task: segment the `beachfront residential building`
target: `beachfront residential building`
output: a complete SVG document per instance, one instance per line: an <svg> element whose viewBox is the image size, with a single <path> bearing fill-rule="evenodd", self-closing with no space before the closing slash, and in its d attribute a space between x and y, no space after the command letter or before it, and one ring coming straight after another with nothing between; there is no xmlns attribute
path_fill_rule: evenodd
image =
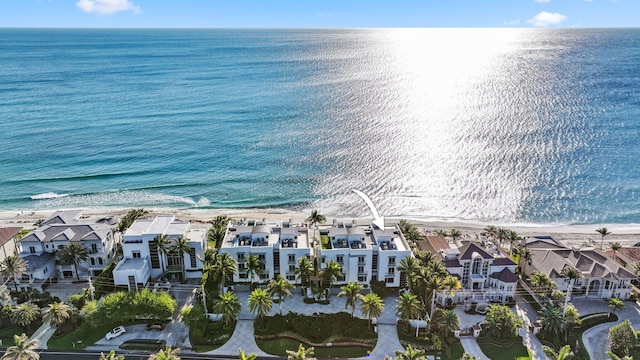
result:
<svg viewBox="0 0 640 360"><path fill-rule="evenodd" d="M117 222L116 218L84 215L81 211L58 211L41 223L36 230L30 232L19 240L20 255L27 263L28 271L19 281L18 287L26 290L33 288L42 291L42 285L47 281L65 278L86 278L100 274L108 263L113 260L116 251L117 241L112 230ZM88 259L79 263L77 267L78 274L74 265L56 262L56 252L68 246L72 242L81 243L88 251Z"/></svg>
<svg viewBox="0 0 640 360"><path fill-rule="evenodd" d="M313 250L310 245L309 228L304 224L296 224L290 221L279 223L270 223L265 220L244 220L231 222L228 227L220 251L229 254L237 262L238 270L233 276L233 282L263 282L280 275L292 283L300 283L301 279L296 276L296 268L300 257L313 258ZM251 255L256 256L260 263L261 275L250 274L247 264Z"/></svg>
<svg viewBox="0 0 640 360"><path fill-rule="evenodd" d="M400 287L406 280L397 269L398 264L405 258L411 255L411 250L399 227L396 225L382 229L368 224L363 226L359 225L355 221L349 222L343 222L335 220L330 226L320 226L318 230L320 240L317 249L317 260L320 271L324 270L329 262L334 261L341 265L343 275L337 279L336 284L340 285L353 281L368 285L372 281L383 281L387 287Z"/></svg>
<svg viewBox="0 0 640 360"><path fill-rule="evenodd" d="M143 219L137 220L124 232L122 245L123 257L113 270L114 285L125 287L130 290L136 290L147 286L151 278L158 279L164 277L170 280L180 279L184 269L184 279L201 279L203 272L203 261L206 244L206 229L192 229L189 222L177 221L173 215L158 215L153 219ZM167 253L160 251L156 245L156 237L165 236L171 241L169 248L173 247L177 239L182 238L186 240L190 250L180 253L171 250Z"/></svg>
<svg viewBox="0 0 640 360"><path fill-rule="evenodd" d="M535 270L547 275L557 284L558 290L567 291L570 281L562 275L563 268L572 267L577 269L582 273L582 278L575 280L572 292L572 297L603 298L609 298L614 297L627 300L630 296L632 287L631 281L636 278L636 275L598 249L589 248L583 249L576 247L568 248L549 237L526 238L525 246L531 251L531 264L526 266L524 273L528 278Z"/></svg>
<svg viewBox="0 0 640 360"><path fill-rule="evenodd" d="M505 256L498 248L480 242L468 241L449 243L442 237L438 235L428 235L425 240L417 242L422 251L428 251L444 262L447 272L459 279L462 288L453 292L441 292L436 295L436 301L443 305L448 301L452 301L456 303L473 302L481 303L491 301L502 302L513 301L515 297L518 279L515 274L516 262Z"/></svg>
<svg viewBox="0 0 640 360"><path fill-rule="evenodd" d="M6 257L10 256L14 256L18 254L19 250L17 238L21 231L22 231L22 227L2 227L0 230L0 262L2 262Z"/></svg>

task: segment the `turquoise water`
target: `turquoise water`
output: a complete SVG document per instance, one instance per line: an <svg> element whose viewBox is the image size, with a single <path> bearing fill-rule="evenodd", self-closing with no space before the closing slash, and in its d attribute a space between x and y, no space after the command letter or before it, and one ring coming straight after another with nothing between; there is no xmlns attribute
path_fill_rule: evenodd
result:
<svg viewBox="0 0 640 360"><path fill-rule="evenodd" d="M505 223L640 223L640 81L640 30L453 29L291 30L90 30L0 29L0 210L49 209L89 206L141 206L194 208L238 208L271 207L290 209L316 208L331 215L367 215L369 209L350 189L367 192L382 214L468 221L497 221ZM35 200L30 197L53 192L62 197Z"/></svg>

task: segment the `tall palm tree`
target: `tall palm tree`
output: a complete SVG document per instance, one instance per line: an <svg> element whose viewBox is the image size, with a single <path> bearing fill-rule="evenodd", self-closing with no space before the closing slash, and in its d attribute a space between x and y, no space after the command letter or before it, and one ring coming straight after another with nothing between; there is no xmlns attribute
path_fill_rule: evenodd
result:
<svg viewBox="0 0 640 360"><path fill-rule="evenodd" d="M326 217L318 212L319 211L314 209L306 220L311 226L318 224L324 223L326 221Z"/></svg>
<svg viewBox="0 0 640 360"><path fill-rule="evenodd" d="M571 345L566 345L557 352L553 349L545 345L544 344L542 348L544 353L547 358L553 360L557 360L574 359L575 355L571 349Z"/></svg>
<svg viewBox="0 0 640 360"><path fill-rule="evenodd" d="M214 313L218 314L222 314L222 320L225 325L228 325L235 320L236 320L241 310L242 305L237 295L230 291L221 294L213 302L212 308Z"/></svg>
<svg viewBox="0 0 640 360"><path fill-rule="evenodd" d="M9 289L6 285L2 284L0 284L0 309L3 309L4 307L12 304L12 299L11 294Z"/></svg>
<svg viewBox="0 0 640 360"><path fill-rule="evenodd" d="M518 233L512 230L508 230L506 233L506 238L509 242L510 244L509 248L509 252L510 254L513 248L513 243L516 242L523 240L523 238L518 235Z"/></svg>
<svg viewBox="0 0 640 360"><path fill-rule="evenodd" d="M219 249L226 233L226 229L228 224L231 219L226 215L218 215L217 217L209 222L212 226L207 233L207 238L208 242L212 243Z"/></svg>
<svg viewBox="0 0 640 360"><path fill-rule="evenodd" d="M282 316L282 305L284 301L285 296L289 297L293 296L291 291L295 286L289 282L280 275L277 275L275 279L273 279L268 283L267 288L268 293L272 296L277 296L279 303L279 311Z"/></svg>
<svg viewBox="0 0 640 360"><path fill-rule="evenodd" d="M607 354L610 358L612 360L633 360L633 357L628 355L623 357L620 357L611 351L608 351Z"/></svg>
<svg viewBox="0 0 640 360"><path fill-rule="evenodd" d="M111 350L108 354L104 354L104 352L101 352L100 355L100 360L125 360L125 357L122 355L116 355L115 350Z"/></svg>
<svg viewBox="0 0 640 360"><path fill-rule="evenodd" d="M341 287L341 292L336 296L341 297L346 297L345 308L346 309L351 305L351 316L354 317L355 310L356 306L357 299L362 299L363 295L361 293L364 287L359 283L355 281L352 281L347 284Z"/></svg>
<svg viewBox="0 0 640 360"><path fill-rule="evenodd" d="M568 303L576 280L582 277L581 273L578 269L568 266L562 269L561 273L565 278L569 280L569 283L567 288L565 300L563 308L563 314L565 316Z"/></svg>
<svg viewBox="0 0 640 360"><path fill-rule="evenodd" d="M314 269L313 264L310 259L305 256L303 256L298 259L298 265L295 270L296 277L299 277L303 286L308 286L310 277L314 273Z"/></svg>
<svg viewBox="0 0 640 360"><path fill-rule="evenodd" d="M161 276L164 277L165 271L165 258L171 251L171 246L170 248L171 241L166 234L161 235L157 235L154 239L157 252L160 259L161 265Z"/></svg>
<svg viewBox="0 0 640 360"><path fill-rule="evenodd" d="M329 289L331 289L333 284L337 279L338 277L342 276L342 267L340 264L333 260L331 260L327 265L325 269L322 274L324 279L329 282Z"/></svg>
<svg viewBox="0 0 640 360"><path fill-rule="evenodd" d="M434 315L432 322L432 326L439 330L442 333L446 335L452 333L460 327L460 320L457 314L451 310L438 309Z"/></svg>
<svg viewBox="0 0 640 360"><path fill-rule="evenodd" d="M18 278L27 273L27 262L19 256L7 256L0 264L0 272L3 276L5 278L9 280L13 280L14 282L16 293L18 290L17 284L18 282Z"/></svg>
<svg viewBox="0 0 640 360"><path fill-rule="evenodd" d="M617 251L623 246L618 242L611 242L609 246L613 251L613 255L614 259L617 259Z"/></svg>
<svg viewBox="0 0 640 360"><path fill-rule="evenodd" d="M306 348L300 343L297 351L286 350L287 356L287 360L316 360L314 356L314 347Z"/></svg>
<svg viewBox="0 0 640 360"><path fill-rule="evenodd" d="M496 239L498 231L498 229L496 226L492 225L489 225L485 227L484 230L490 238L495 239Z"/></svg>
<svg viewBox="0 0 640 360"><path fill-rule="evenodd" d="M127 214L121 218L116 226L115 230L121 234L125 232L136 220L141 218L147 215L148 211L141 209L132 209L127 212Z"/></svg>
<svg viewBox="0 0 640 360"><path fill-rule="evenodd" d="M408 320L415 319L419 319L424 312L424 308L422 304L416 295L409 292L405 292L400 294L400 295L396 301L396 313L400 319L405 320L408 327Z"/></svg>
<svg viewBox="0 0 640 360"><path fill-rule="evenodd" d="M220 281L220 292L223 292L224 289L225 279L231 276L237 272L237 263L229 253L217 253L215 257L214 262L211 269L214 280Z"/></svg>
<svg viewBox="0 0 640 360"><path fill-rule="evenodd" d="M532 286L533 286L535 291L541 296L546 297L550 291L556 287L555 282L547 275L538 271L534 271L530 277L530 281Z"/></svg>
<svg viewBox="0 0 640 360"><path fill-rule="evenodd" d="M50 304L48 309L43 313L43 321L50 324L51 326L56 327L60 325L65 322L65 320L69 318L71 313L71 307L63 302L55 302Z"/></svg>
<svg viewBox="0 0 640 360"><path fill-rule="evenodd" d="M5 354L0 358L3 360L39 360L40 357L38 352L36 350L40 341L36 339L30 340L24 332L21 336L14 335L14 345L7 348Z"/></svg>
<svg viewBox="0 0 640 360"><path fill-rule="evenodd" d="M521 247L519 251L519 255L520 255L519 261L522 267L522 271L521 275L525 275L526 273L526 268L527 264L531 264L531 260L533 255L529 249L525 247Z"/></svg>
<svg viewBox="0 0 640 360"><path fill-rule="evenodd" d="M171 346L166 346L165 349L160 349L157 353L151 354L148 358L148 360L180 360L179 354L180 350L179 348L173 348L173 350Z"/></svg>
<svg viewBox="0 0 640 360"><path fill-rule="evenodd" d="M430 317L432 318L434 314L436 308L435 303L435 296L437 291L441 291L448 292L453 296L454 291L461 288L461 286L457 278L456 278L448 274L445 278L437 277L433 277L431 283L430 281L431 293L432 293L431 300Z"/></svg>
<svg viewBox="0 0 640 360"><path fill-rule="evenodd" d="M239 360L256 360L257 358L257 354L253 353L248 355L247 356L242 348L240 348L238 349L239 355Z"/></svg>
<svg viewBox="0 0 640 360"><path fill-rule="evenodd" d="M600 248L602 251L603 247L603 243L604 239L606 236L611 234L611 233L606 227L602 227L595 230L595 231L601 235L601 244Z"/></svg>
<svg viewBox="0 0 640 360"><path fill-rule="evenodd" d="M35 304L27 303L23 303L13 308L13 309L10 315L11 320L16 323L22 326L26 326L30 324L37 319L40 314L40 308Z"/></svg>
<svg viewBox="0 0 640 360"><path fill-rule="evenodd" d="M418 271L421 265L419 261L415 257L411 256L407 256L398 263L397 268L399 272L404 272L407 280L408 289L412 292L413 286L413 282L415 275Z"/></svg>
<svg viewBox="0 0 640 360"><path fill-rule="evenodd" d="M400 350L393 350L397 360L425 360L427 359L425 350L419 349L414 349L410 343L404 351Z"/></svg>
<svg viewBox="0 0 640 360"><path fill-rule="evenodd" d="M449 235L452 239L455 244L455 242L456 240L462 236L460 235L462 235L460 231L454 228L453 228L449 231Z"/></svg>
<svg viewBox="0 0 640 360"><path fill-rule="evenodd" d="M567 324L567 320L565 316L563 316L561 308L554 306L545 306L538 314L538 320L540 320L542 327L541 331L546 334L550 335L552 338L559 339L562 334L566 337Z"/></svg>
<svg viewBox="0 0 640 360"><path fill-rule="evenodd" d="M369 326L371 326L371 321L373 317L378 317L382 314L384 307L384 303L378 295L374 293L370 293L362 297L361 302L361 311L362 315L368 318L369 322Z"/></svg>
<svg viewBox="0 0 640 360"><path fill-rule="evenodd" d="M88 251L86 247L80 243L76 242L70 242L67 246L57 252L57 256L59 261L64 264L73 264L77 279L79 281L78 265L83 262L87 261L89 257Z"/></svg>
<svg viewBox="0 0 640 360"><path fill-rule="evenodd" d="M250 276L251 288L252 289L253 289L254 279L254 275L258 277L258 278L262 275L263 271L262 269L262 265L257 255L252 254L248 256L248 260L246 265L248 274Z"/></svg>
<svg viewBox="0 0 640 360"><path fill-rule="evenodd" d="M192 247L188 244L188 240L181 236L174 240L174 244L170 251L179 256L180 263L183 282L185 279L185 267L184 254L190 254Z"/></svg>
<svg viewBox="0 0 640 360"><path fill-rule="evenodd" d="M257 314L260 319L261 319L271 310L272 306L272 299L266 289L257 288L252 291L249 297L248 302L249 308L252 313Z"/></svg>
<svg viewBox="0 0 640 360"><path fill-rule="evenodd" d="M614 297L610 299L609 298L608 305L611 309L612 307L612 314L615 315L615 311L618 310L622 310L626 307L623 301L617 298Z"/></svg>

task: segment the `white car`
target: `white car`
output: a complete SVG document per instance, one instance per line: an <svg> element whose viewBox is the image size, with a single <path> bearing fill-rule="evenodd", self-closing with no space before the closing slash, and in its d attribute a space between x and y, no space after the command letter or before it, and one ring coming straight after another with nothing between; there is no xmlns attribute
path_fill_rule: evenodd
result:
<svg viewBox="0 0 640 360"><path fill-rule="evenodd" d="M110 340L119 336L125 333L126 331L124 327L122 326L118 326L105 335L106 340Z"/></svg>

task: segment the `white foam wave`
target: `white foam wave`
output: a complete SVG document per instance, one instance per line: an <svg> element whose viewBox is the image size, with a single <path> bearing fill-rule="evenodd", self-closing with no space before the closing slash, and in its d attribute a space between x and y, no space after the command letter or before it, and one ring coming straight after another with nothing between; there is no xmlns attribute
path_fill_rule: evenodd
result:
<svg viewBox="0 0 640 360"><path fill-rule="evenodd" d="M140 191L110 191L97 193L77 195L73 195L43 198L37 203L36 208L41 209L63 208L86 207L143 206L159 206L157 205L176 206L199 206L194 200L188 197Z"/></svg>
<svg viewBox="0 0 640 360"><path fill-rule="evenodd" d="M43 193L31 196L29 197L33 200L42 200L59 198L68 196L70 194L58 194L54 192L46 192L48 193Z"/></svg>

